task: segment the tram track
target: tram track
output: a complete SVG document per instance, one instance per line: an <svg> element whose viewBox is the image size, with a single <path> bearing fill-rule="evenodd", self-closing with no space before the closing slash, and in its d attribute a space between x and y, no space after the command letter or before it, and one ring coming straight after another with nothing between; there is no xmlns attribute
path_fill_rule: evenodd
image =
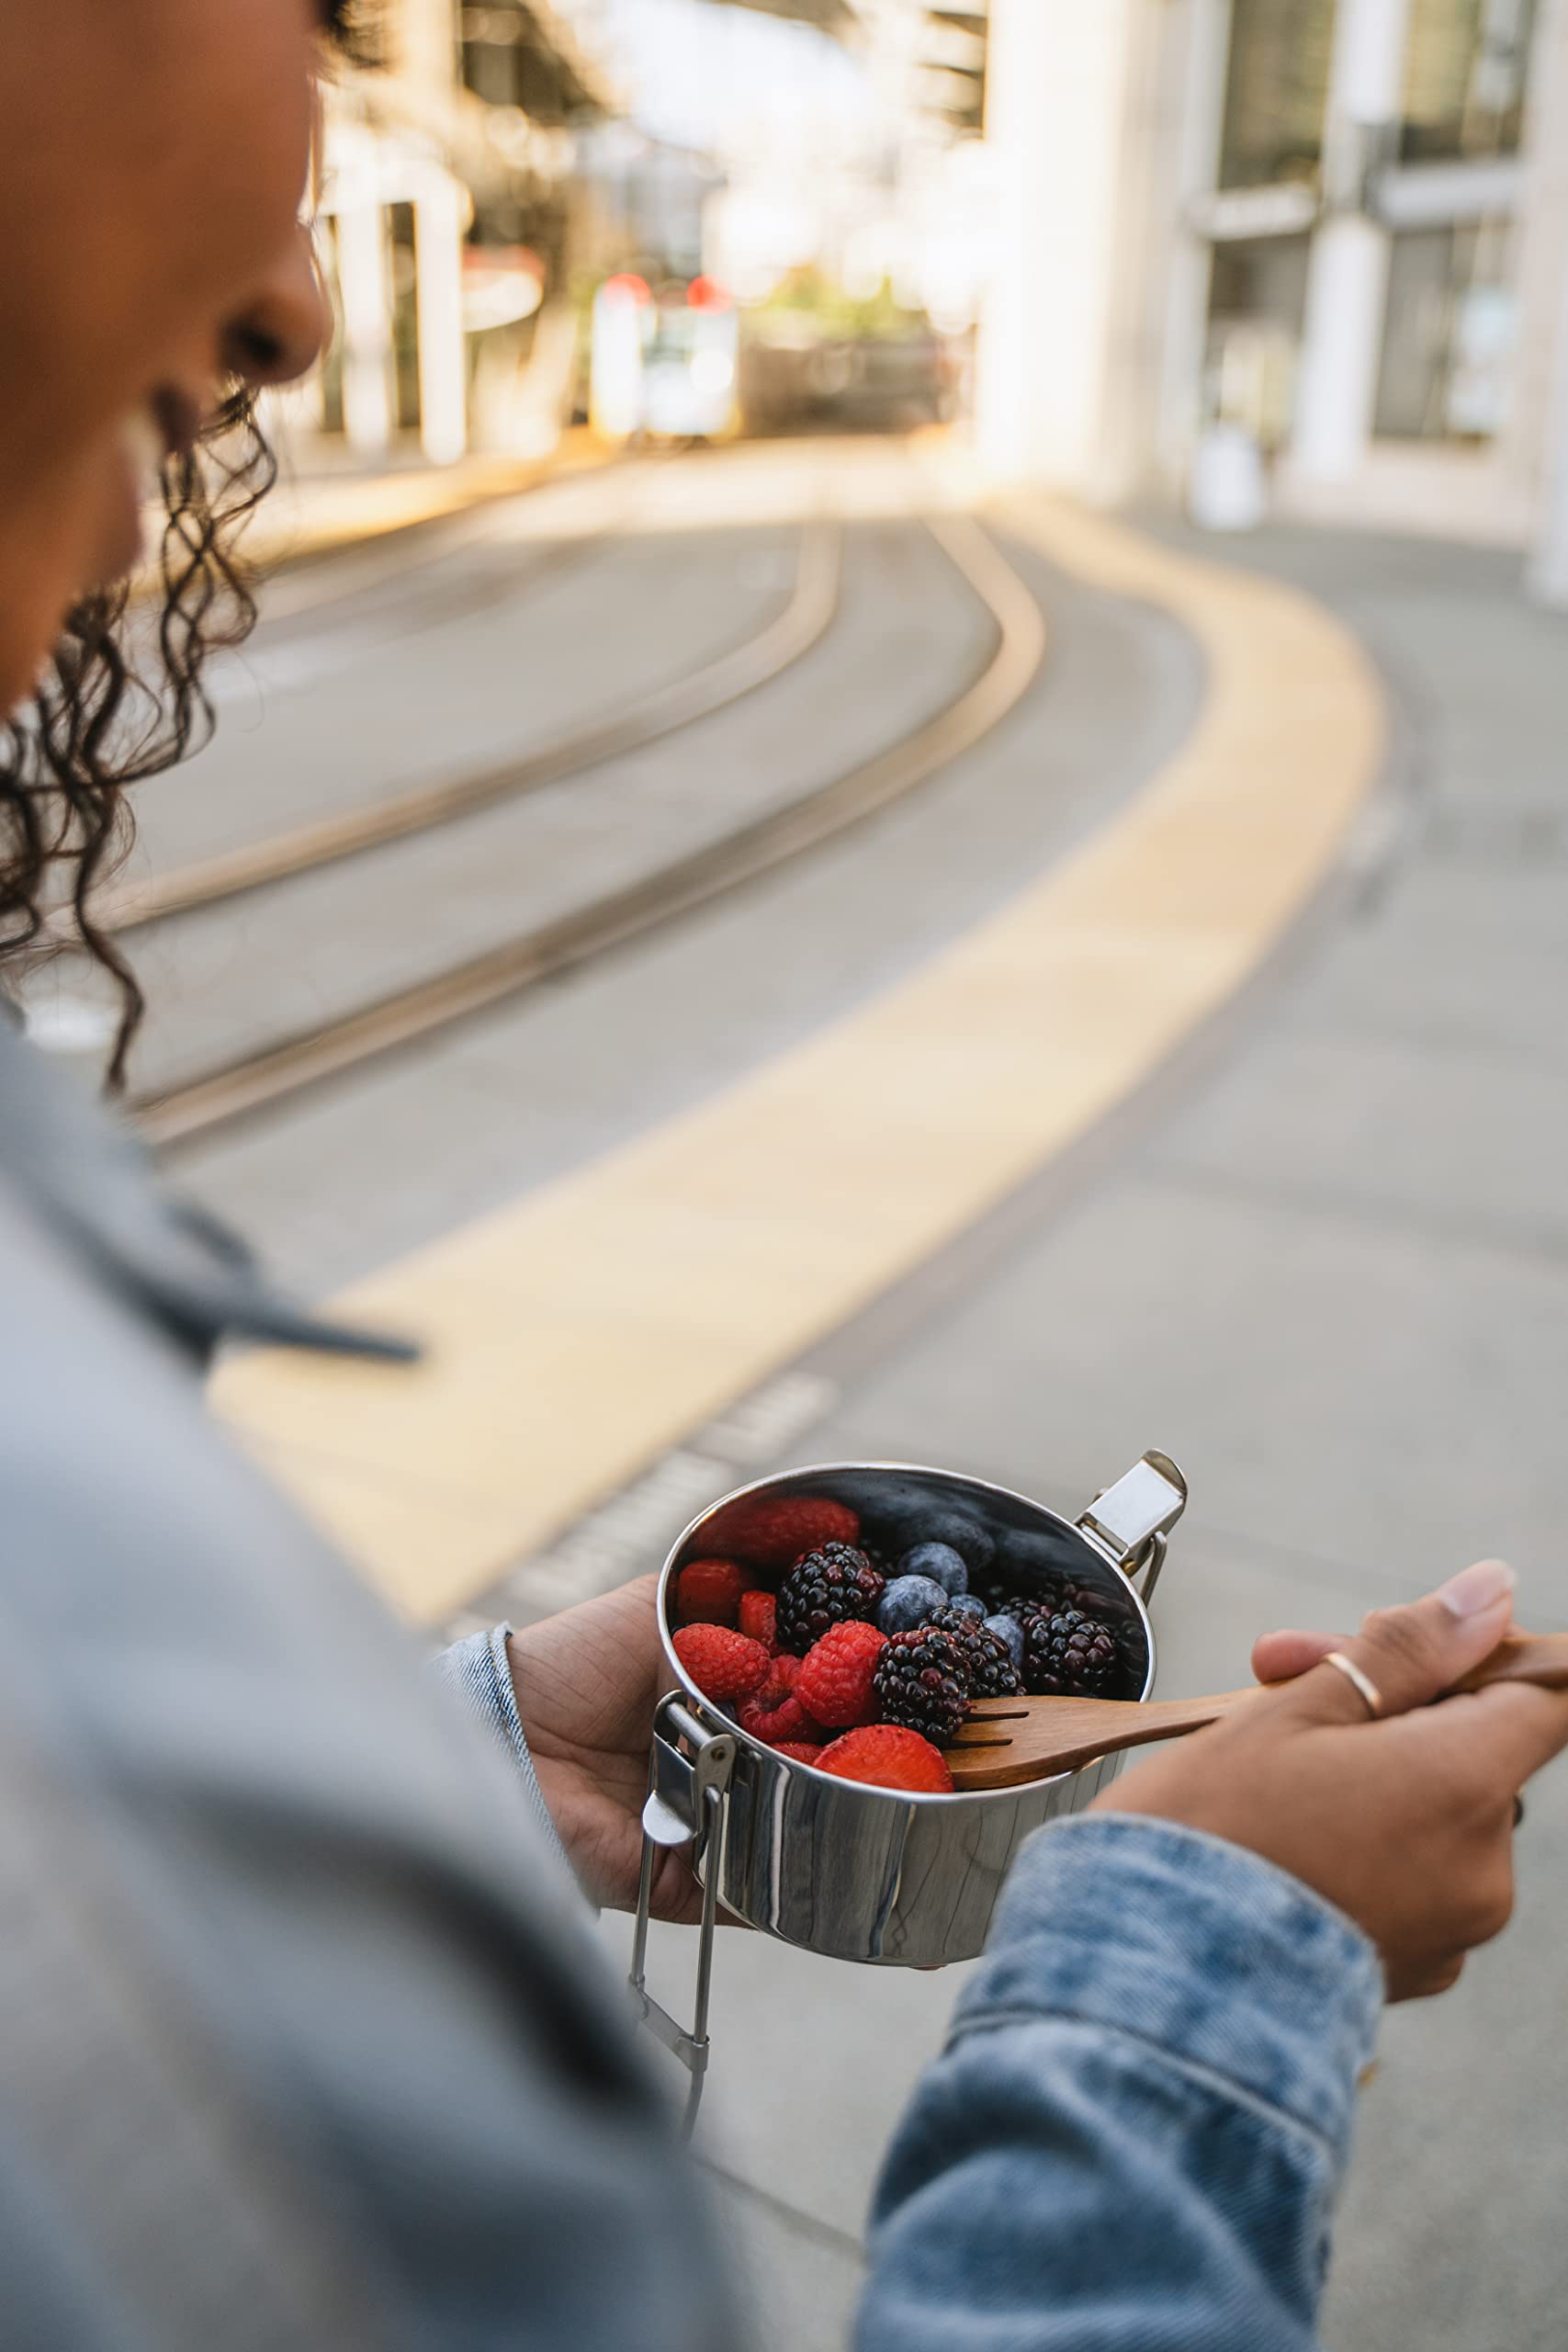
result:
<svg viewBox="0 0 1568 2352"><path fill-rule="evenodd" d="M378 650L416 638L423 632L474 621L543 589L563 582L614 545L616 528L611 520L546 543L523 563L497 560L509 552L481 527L493 517L464 517L470 525L470 536L428 560L420 572L406 580L378 580L369 593L350 586L279 620L265 637L237 650L215 698L220 704L236 701L246 692L295 692L351 663L373 628ZM469 565L473 576L454 582L444 576L450 568Z"/></svg>
<svg viewBox="0 0 1568 2352"><path fill-rule="evenodd" d="M1035 597L976 521L956 514L925 521L945 558L988 614L992 645L983 666L953 698L866 759L723 835L437 973L142 1096L133 1105L148 1140L166 1149L205 1138L569 972L752 881L875 814L970 750L1013 709L1037 673L1045 647L1045 625ZM823 611L829 555L821 539L806 597L799 574L790 607L767 631L588 734L600 747L584 759L581 734L507 769L411 794L352 819L334 819L230 859L209 861L202 892L191 894L197 869L186 869L182 897L119 926L124 930L273 883L579 772L671 734L780 674L805 649L789 652L812 625L814 644L831 623L832 608ZM239 876L238 859L269 860L270 869ZM355 839L344 829L379 822L394 828ZM832 606L836 607L840 548L832 541ZM528 783L517 779L537 761L554 763ZM307 839L314 844L307 860L297 855Z"/></svg>
<svg viewBox="0 0 1568 2352"><path fill-rule="evenodd" d="M400 794L173 870L106 896L99 914L100 927L119 937L231 900L527 795L652 745L742 699L802 659L826 635L837 612L842 567L842 536L838 524L819 517L805 526L792 591L783 608L763 628L591 727L569 729L526 755L436 784L414 786Z"/></svg>

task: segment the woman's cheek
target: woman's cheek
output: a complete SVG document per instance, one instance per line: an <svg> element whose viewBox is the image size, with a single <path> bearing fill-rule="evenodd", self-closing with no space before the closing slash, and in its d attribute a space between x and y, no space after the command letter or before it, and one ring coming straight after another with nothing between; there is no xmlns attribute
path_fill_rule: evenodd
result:
<svg viewBox="0 0 1568 2352"><path fill-rule="evenodd" d="M31 693L58 642L68 614L88 590L124 570L126 488L118 435L100 440L71 467L37 484L38 496L7 511L0 520L0 708L10 713Z"/></svg>

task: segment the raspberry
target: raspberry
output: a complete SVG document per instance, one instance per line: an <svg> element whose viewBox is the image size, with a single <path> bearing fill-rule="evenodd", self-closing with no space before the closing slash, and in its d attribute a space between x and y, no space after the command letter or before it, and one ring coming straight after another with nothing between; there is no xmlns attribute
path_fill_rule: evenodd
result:
<svg viewBox="0 0 1568 2352"><path fill-rule="evenodd" d="M800 1659L788 1653L780 1653L770 1657L768 1676L755 1695L766 1707L776 1707L794 1692L802 1663Z"/></svg>
<svg viewBox="0 0 1568 2352"><path fill-rule="evenodd" d="M1100 1619L1076 1608L1065 1607L1034 1614L1025 1625L1024 1686L1030 1692L1042 1695L1085 1696L1129 1696L1121 1687L1127 1679L1126 1668L1115 1632Z"/></svg>
<svg viewBox="0 0 1568 2352"><path fill-rule="evenodd" d="M761 1645L727 1628L703 1623L684 1627L673 1635L673 1650L684 1669L705 1696L716 1703L726 1704L756 1692L766 1679L771 1660Z"/></svg>
<svg viewBox="0 0 1568 2352"><path fill-rule="evenodd" d="M795 1761L810 1764L817 1764L824 1751L821 1747L798 1741L779 1740L772 1743L775 1753L784 1756Z"/></svg>
<svg viewBox="0 0 1568 2352"><path fill-rule="evenodd" d="M944 1607L932 1613L929 1624L952 1635L964 1656L970 1696L975 1699L1014 1695L1022 1688L1009 1643L955 1607Z"/></svg>
<svg viewBox="0 0 1568 2352"><path fill-rule="evenodd" d="M820 1724L838 1729L870 1723L877 1713L873 1689L877 1661L886 1638L874 1624L852 1619L830 1628L810 1649L800 1665L795 1682L795 1697Z"/></svg>
<svg viewBox="0 0 1568 2352"><path fill-rule="evenodd" d="M836 1623L851 1620L874 1620L885 1589L885 1578L860 1549L833 1542L802 1556L788 1572L779 1588L776 1623L781 1646L802 1657Z"/></svg>
<svg viewBox="0 0 1568 2352"><path fill-rule="evenodd" d="M854 1544L861 1529L858 1514L849 1507L822 1497L771 1495L742 1498L721 1511L707 1531L717 1545L737 1552L760 1567L784 1570L807 1552L828 1543Z"/></svg>
<svg viewBox="0 0 1568 2352"><path fill-rule="evenodd" d="M969 1712L970 1695L967 1662L956 1636L939 1628L926 1626L889 1637L875 1671L875 1692L885 1720L919 1733L938 1747L944 1746Z"/></svg>
<svg viewBox="0 0 1568 2352"><path fill-rule="evenodd" d="M777 1649L776 1619L776 1600L773 1593L751 1589L741 1594L739 1605L739 1627L741 1633L762 1643L771 1652Z"/></svg>
<svg viewBox="0 0 1568 2352"><path fill-rule="evenodd" d="M711 1558L693 1562L680 1572L676 1587L676 1612L681 1623L705 1623L735 1626L742 1583L739 1568L728 1559Z"/></svg>
<svg viewBox="0 0 1568 2352"><path fill-rule="evenodd" d="M847 1779L917 1792L951 1792L953 1785L950 1772L939 1750L917 1732L890 1724L874 1724L850 1730L823 1749L813 1759L820 1770Z"/></svg>
<svg viewBox="0 0 1568 2352"><path fill-rule="evenodd" d="M741 1729L750 1736L771 1746L784 1742L815 1745L821 1739L822 1728L794 1696L785 1696L776 1707L769 1708L759 1694L743 1700L736 1716Z"/></svg>

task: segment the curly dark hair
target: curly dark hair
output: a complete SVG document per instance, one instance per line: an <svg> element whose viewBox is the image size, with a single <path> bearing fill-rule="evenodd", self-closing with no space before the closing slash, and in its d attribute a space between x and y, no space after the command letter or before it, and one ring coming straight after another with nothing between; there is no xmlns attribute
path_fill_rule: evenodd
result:
<svg viewBox="0 0 1568 2352"><path fill-rule="evenodd" d="M93 894L123 860L133 836L126 787L173 766L209 739L215 716L201 679L209 657L243 642L256 621L254 580L238 548L244 524L276 481L277 465L257 420L255 393L236 388L211 420L197 450L164 468L165 514L158 567L162 612L144 616L138 590L129 582L86 596L71 614L50 668L28 707L0 725L0 962L7 966L80 948L111 976L119 994L120 1020L106 1081L118 1091L144 1004L133 972L92 910ZM321 0L323 31L338 61L367 68L381 62L381 17L377 0Z"/></svg>
<svg viewBox="0 0 1568 2352"><path fill-rule="evenodd" d="M120 1021L107 1080L118 1089L144 1001L131 969L92 910L92 894L122 859L132 838L126 787L173 765L209 740L215 718L201 678L210 654L243 642L256 619L252 582L237 551L237 534L276 479L276 463L256 420L254 395L236 390L214 417L198 448L163 469L166 513L158 563L163 609L142 628L130 583L94 593L73 610L51 666L29 704L0 728L0 955L8 962L79 946L112 976L119 992Z"/></svg>

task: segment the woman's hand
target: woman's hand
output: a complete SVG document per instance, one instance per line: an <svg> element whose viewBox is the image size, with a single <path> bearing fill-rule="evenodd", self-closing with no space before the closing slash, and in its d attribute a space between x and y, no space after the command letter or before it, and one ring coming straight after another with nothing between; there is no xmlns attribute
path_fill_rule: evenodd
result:
<svg viewBox="0 0 1568 2352"><path fill-rule="evenodd" d="M612 1908L635 1908L641 1858L640 1815L647 1792L652 1721L656 1702L672 1684L657 1635L656 1578L649 1576L510 1636L509 1650L519 1710L545 1799L580 1881L592 1900ZM699 1918L702 1894L682 1850L660 1849L653 1882L653 1916L684 1924Z"/></svg>
<svg viewBox="0 0 1568 2352"><path fill-rule="evenodd" d="M1097 1805L1179 1820L1252 1849L1296 1876L1358 1921L1380 1950L1391 2000L1437 1993L1455 1983L1468 1951L1499 1933L1512 1913L1515 1798L1523 1782L1568 1744L1568 1694L1512 1683L1448 1699L1440 1696L1495 1647L1511 1625L1513 1577L1500 1562L1474 1566L1419 1603L1373 1613L1353 1641L1290 1633L1265 1637L1253 1655L1260 1678L1283 1686L1260 1691L1255 1705L1194 1738L1174 1744L1120 1781ZM1322 1659L1338 1647L1369 1675L1384 1700L1384 1717L1374 1722L1351 1681Z"/></svg>

